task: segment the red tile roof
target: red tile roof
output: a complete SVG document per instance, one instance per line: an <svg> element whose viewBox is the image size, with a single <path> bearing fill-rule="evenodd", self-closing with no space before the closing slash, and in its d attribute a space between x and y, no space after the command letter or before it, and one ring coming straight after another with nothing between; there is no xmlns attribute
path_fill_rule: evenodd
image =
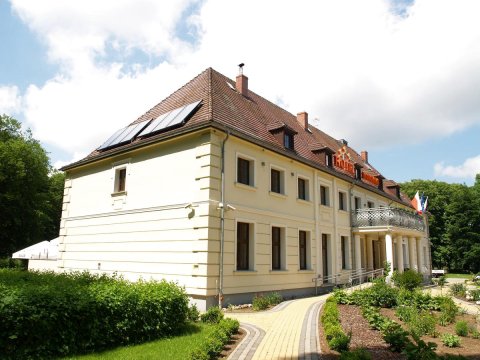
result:
<svg viewBox="0 0 480 360"><path fill-rule="evenodd" d="M198 100L202 100L201 106L182 127L165 131L149 137L137 138L130 143L110 149L101 151L95 150L84 159L66 166L61 170L68 170L84 164L141 146L155 142L203 127L212 126L220 128L226 128L236 135L274 150L325 171L354 182L358 185L379 193L393 200L409 205L409 199L402 194L402 199L398 199L388 187L396 183L385 180L381 191L375 186L354 179L352 174L338 167L328 168L325 164L324 156L316 151L325 148L329 148L336 151L344 146L343 142L332 137L310 124L307 130L298 122L296 116L249 90L247 96L240 94L235 88L235 82L210 67L134 121L133 124L146 120L154 119L167 112ZM272 130L284 127L295 132L295 152L285 149L282 143L273 135ZM374 176L382 176L371 164L365 162L355 150L346 145L346 150L352 162L362 166L362 171Z"/></svg>

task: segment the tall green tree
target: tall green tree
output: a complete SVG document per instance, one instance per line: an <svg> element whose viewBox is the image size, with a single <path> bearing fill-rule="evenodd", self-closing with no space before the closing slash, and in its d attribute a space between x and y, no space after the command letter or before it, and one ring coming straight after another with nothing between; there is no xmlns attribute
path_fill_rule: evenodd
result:
<svg viewBox="0 0 480 360"><path fill-rule="evenodd" d="M434 266L439 268L446 267L450 269L456 269L475 272L480 271L480 228L480 175L477 175L474 187L469 187L464 184L449 184L444 182L425 180L414 180L401 184L402 190L412 198L417 191L423 192L429 197L427 210L429 214L430 238L432 245L432 261Z"/></svg>
<svg viewBox="0 0 480 360"><path fill-rule="evenodd" d="M60 221L61 202L58 198L60 189L63 195L63 174L50 176L51 168L47 154L38 141L33 138L30 130L22 131L20 122L7 115L0 115L0 256L8 256L13 252L39 241L58 236L58 225L54 224Z"/></svg>

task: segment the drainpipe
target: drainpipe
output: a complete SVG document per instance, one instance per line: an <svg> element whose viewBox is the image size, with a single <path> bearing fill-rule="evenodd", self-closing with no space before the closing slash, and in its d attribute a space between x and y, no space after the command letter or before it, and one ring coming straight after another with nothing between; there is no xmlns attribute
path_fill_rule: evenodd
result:
<svg viewBox="0 0 480 360"><path fill-rule="evenodd" d="M352 203L353 193L353 189L355 186L354 182L352 181L350 185L349 192L350 213L350 226L351 234L350 247L352 244L354 245L351 254L352 252L352 265L354 258L356 261L355 242L355 241L353 229L353 216ZM354 271L353 266L352 267L351 271ZM355 268L357 264L355 262Z"/></svg>
<svg viewBox="0 0 480 360"><path fill-rule="evenodd" d="M219 308L222 309L223 301L223 277L224 253L225 219L225 144L230 135L229 131L226 131L226 136L222 143L221 150L221 174L220 205L220 244L220 253L219 276L219 281L218 304Z"/></svg>

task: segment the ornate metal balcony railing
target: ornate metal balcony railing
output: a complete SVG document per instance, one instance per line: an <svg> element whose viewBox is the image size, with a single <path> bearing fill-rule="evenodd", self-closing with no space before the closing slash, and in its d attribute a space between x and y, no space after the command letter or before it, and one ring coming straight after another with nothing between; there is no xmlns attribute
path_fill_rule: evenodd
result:
<svg viewBox="0 0 480 360"><path fill-rule="evenodd" d="M373 208L356 210L352 212L352 227L361 227L384 226L393 226L406 228L421 231L425 231L425 224L424 220L421 216L406 210L398 208L386 207L381 208Z"/></svg>

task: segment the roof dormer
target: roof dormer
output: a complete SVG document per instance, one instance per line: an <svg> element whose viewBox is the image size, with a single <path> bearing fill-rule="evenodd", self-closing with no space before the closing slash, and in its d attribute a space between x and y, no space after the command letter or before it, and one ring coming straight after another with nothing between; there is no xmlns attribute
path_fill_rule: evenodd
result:
<svg viewBox="0 0 480 360"><path fill-rule="evenodd" d="M285 149L293 151L295 150L295 135L297 135L297 132L286 124L279 125L275 125L269 128L269 130L272 134Z"/></svg>

